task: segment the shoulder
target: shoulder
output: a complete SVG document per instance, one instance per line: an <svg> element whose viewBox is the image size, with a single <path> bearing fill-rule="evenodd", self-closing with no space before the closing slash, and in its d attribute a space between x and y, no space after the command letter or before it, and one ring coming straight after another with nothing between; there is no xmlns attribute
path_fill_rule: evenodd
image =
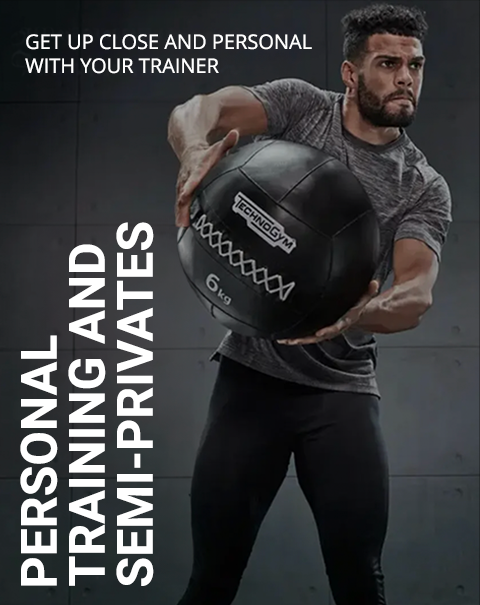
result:
<svg viewBox="0 0 480 605"><path fill-rule="evenodd" d="M285 101L299 101L303 103L311 103L326 109L333 106L339 100L344 96L342 94L324 89L312 83L302 79L296 78L281 78L245 87L258 96L263 97L270 97L274 96Z"/></svg>
<svg viewBox="0 0 480 605"><path fill-rule="evenodd" d="M333 114L333 110L336 100L343 95L325 90L307 81L296 78L283 78L257 84L246 88L261 102L266 112L268 121L268 129L266 136L279 136L300 142L305 140L306 135L312 128L314 124L318 124L326 120Z"/></svg>
<svg viewBox="0 0 480 605"><path fill-rule="evenodd" d="M428 195L428 197L434 197L450 204L451 195L449 186L445 177L436 170L430 163L424 152L417 147L408 136L407 141L404 147L405 164L407 169L413 171L417 184L416 188L417 192L417 196L422 198Z"/></svg>

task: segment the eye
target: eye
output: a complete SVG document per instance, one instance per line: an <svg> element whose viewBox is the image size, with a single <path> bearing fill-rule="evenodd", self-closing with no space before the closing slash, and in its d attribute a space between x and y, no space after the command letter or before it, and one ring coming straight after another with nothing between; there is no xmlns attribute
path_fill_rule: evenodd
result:
<svg viewBox="0 0 480 605"><path fill-rule="evenodd" d="M412 63L411 66L414 70L420 70L422 68L423 64L419 62L415 62L417 63Z"/></svg>
<svg viewBox="0 0 480 605"><path fill-rule="evenodd" d="M395 66L395 62L391 60L386 60L382 61L381 65L387 68L392 68Z"/></svg>

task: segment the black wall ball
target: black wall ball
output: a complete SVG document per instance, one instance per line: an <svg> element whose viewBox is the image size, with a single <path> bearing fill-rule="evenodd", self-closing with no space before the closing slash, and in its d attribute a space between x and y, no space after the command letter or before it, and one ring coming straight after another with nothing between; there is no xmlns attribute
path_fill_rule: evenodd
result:
<svg viewBox="0 0 480 605"><path fill-rule="evenodd" d="M282 140L263 140L237 148L215 165L198 187L191 206L190 226L179 230L177 239L180 262L190 285L208 310L226 328L250 336L272 339L295 338L311 335L317 330L333 323L352 307L366 291L379 262L380 235L377 217L369 197L357 177L341 162L312 147Z"/></svg>

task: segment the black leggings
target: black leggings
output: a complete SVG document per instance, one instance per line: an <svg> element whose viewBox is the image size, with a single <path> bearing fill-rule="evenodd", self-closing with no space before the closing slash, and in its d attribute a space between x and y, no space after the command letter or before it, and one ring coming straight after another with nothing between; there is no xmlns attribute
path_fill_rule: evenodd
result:
<svg viewBox="0 0 480 605"><path fill-rule="evenodd" d="M331 590L337 605L382 605L386 604L381 559L388 517L388 473L386 455L379 425L378 398L372 395L326 391L278 380L222 357L211 400L208 418L201 441L195 466L191 494L191 516L194 550L193 570L187 590L178 605L230 605L234 600L261 524L287 473L290 457L293 452L299 484L314 515Z"/></svg>

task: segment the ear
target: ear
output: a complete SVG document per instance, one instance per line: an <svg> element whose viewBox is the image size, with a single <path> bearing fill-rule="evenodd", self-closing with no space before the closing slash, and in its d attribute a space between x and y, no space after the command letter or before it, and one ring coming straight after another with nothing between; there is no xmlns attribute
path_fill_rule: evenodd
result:
<svg viewBox="0 0 480 605"><path fill-rule="evenodd" d="M358 75L357 70L354 64L348 61L343 61L341 68L341 74L342 80L347 89L347 95L351 94L356 90L358 82Z"/></svg>

